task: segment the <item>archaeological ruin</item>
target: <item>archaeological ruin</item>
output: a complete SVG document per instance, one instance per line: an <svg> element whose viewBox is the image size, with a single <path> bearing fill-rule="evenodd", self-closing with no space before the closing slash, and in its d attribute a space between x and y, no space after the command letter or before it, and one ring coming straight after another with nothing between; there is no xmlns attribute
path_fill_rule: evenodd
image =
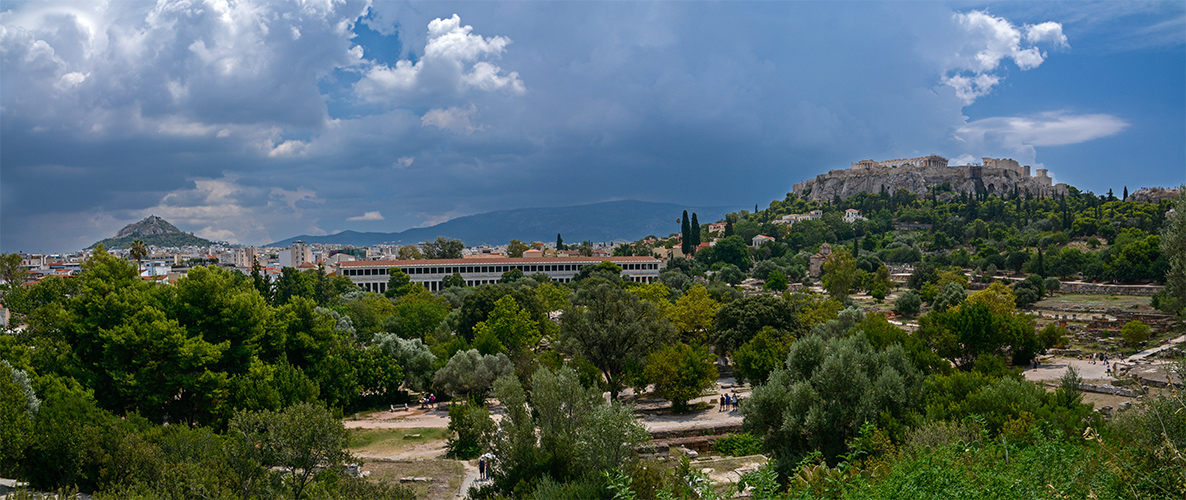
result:
<svg viewBox="0 0 1186 500"><path fill-rule="evenodd" d="M1015 191L1023 195L1046 196L1067 193L1067 184L1054 184L1046 169L1035 169L1033 176L1029 165L1021 165L1013 159L984 157L980 165L949 166L949 159L936 155L929 156L878 161L870 159L851 163L851 168L831 171L792 186L794 194L816 201L829 201L838 196L843 199L861 192L877 193L883 190L892 193L902 188L915 195L929 195L934 188L937 196L942 199L965 193L1011 194Z"/></svg>

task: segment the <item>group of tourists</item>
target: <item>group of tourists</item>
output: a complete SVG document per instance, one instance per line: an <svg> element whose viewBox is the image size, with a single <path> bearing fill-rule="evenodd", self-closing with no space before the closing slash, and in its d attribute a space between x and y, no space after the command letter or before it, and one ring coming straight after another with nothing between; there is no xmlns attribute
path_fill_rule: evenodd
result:
<svg viewBox="0 0 1186 500"><path fill-rule="evenodd" d="M720 405L718 411L728 411L737 410L740 400L736 393L724 393L720 396L719 401Z"/></svg>
<svg viewBox="0 0 1186 500"><path fill-rule="evenodd" d="M430 394L419 399L420 408L424 409L431 407L435 404L436 399L434 394Z"/></svg>

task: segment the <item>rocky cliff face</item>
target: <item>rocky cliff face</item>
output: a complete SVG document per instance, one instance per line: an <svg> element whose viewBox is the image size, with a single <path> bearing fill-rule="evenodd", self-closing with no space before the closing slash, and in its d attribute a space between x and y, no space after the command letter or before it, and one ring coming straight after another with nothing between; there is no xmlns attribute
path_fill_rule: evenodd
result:
<svg viewBox="0 0 1186 500"><path fill-rule="evenodd" d="M127 225L117 233L116 238L137 237L141 237L174 233L182 233L182 231L163 219L152 214L151 216L132 224Z"/></svg>
<svg viewBox="0 0 1186 500"><path fill-rule="evenodd" d="M829 201L838 196L842 199L862 192L877 193L883 190L892 193L902 189L917 195L927 195L931 188L941 188L950 196L962 193L986 192L999 195L1010 194L1016 189L1022 193L1047 196L1066 192L1066 184L1053 184L1050 178L1044 175L1045 169L1040 176L1028 176L1016 169L975 166L901 166L838 170L834 170L793 186L794 193L816 201Z"/></svg>
<svg viewBox="0 0 1186 500"><path fill-rule="evenodd" d="M1152 188L1142 188L1130 194L1127 200L1145 203L1158 203L1164 199L1172 199L1178 197L1180 193L1180 188L1173 188L1169 189L1157 187Z"/></svg>

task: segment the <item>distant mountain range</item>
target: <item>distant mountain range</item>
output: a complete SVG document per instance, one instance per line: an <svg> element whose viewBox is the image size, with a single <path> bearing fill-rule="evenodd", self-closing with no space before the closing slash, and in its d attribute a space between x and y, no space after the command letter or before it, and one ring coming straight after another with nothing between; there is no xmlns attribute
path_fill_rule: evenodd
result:
<svg viewBox="0 0 1186 500"><path fill-rule="evenodd" d="M216 243L182 231L158 216L152 215L142 220L124 227L113 237L102 240L91 245L88 249L94 248L99 244L103 244L105 248L129 248L134 241L141 240L148 246L167 247L173 247L194 246L203 247L215 245Z"/></svg>
<svg viewBox="0 0 1186 500"><path fill-rule="evenodd" d="M384 243L415 244L443 236L461 240L470 246L485 244L504 244L513 240L554 242L558 232L566 243L578 243L585 240L600 242L619 240L633 241L650 235L665 236L680 230L679 220L683 211L696 212L700 223L712 223L739 209L726 207L694 207L671 204L626 200L565 207L531 208L497 211L456 218L433 226L389 233L345 231L336 234L323 236L301 235L275 242L266 246L285 247L298 240L311 243L367 246Z"/></svg>

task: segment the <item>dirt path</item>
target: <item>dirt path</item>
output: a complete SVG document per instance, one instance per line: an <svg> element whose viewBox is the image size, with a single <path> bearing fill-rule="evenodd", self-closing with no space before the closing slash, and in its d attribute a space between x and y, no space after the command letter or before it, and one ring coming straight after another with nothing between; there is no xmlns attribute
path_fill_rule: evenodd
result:
<svg viewBox="0 0 1186 500"><path fill-rule="evenodd" d="M478 473L477 460L461 461L464 471L464 477L456 497L459 498L464 498L471 487L477 483L479 475Z"/></svg>

